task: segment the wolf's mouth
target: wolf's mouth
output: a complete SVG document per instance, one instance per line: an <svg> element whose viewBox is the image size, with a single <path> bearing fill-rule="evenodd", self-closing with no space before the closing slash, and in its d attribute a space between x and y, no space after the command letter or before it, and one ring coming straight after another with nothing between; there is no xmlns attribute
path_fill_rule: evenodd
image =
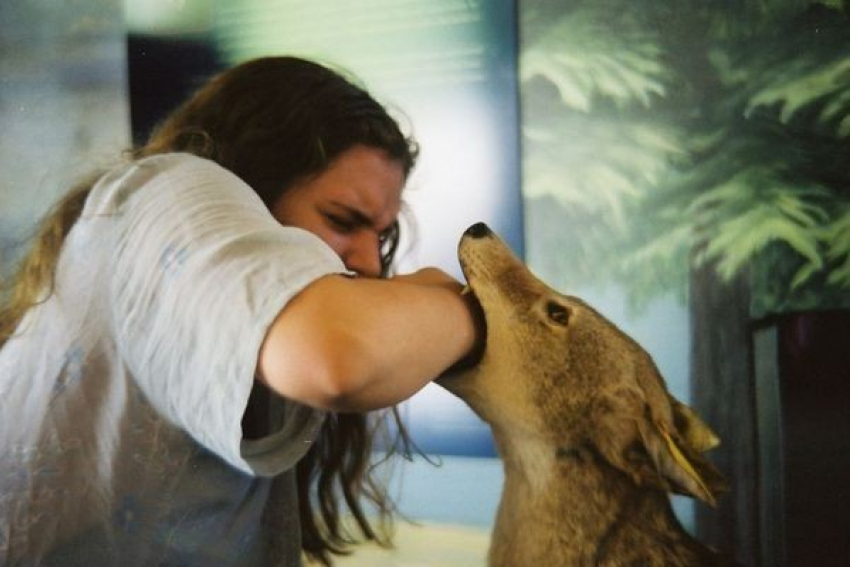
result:
<svg viewBox="0 0 850 567"><path fill-rule="evenodd" d="M481 359L485 351L487 339L487 326L485 313L479 300L475 294L471 286L467 284L461 291L461 296L467 304L473 316L478 341L473 349L463 360L458 363L456 367L460 369L468 368L476 365Z"/></svg>

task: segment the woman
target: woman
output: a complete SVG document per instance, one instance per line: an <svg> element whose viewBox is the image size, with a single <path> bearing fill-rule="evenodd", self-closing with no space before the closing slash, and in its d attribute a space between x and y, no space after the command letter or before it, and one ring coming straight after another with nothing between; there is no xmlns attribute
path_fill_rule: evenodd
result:
<svg viewBox="0 0 850 567"><path fill-rule="evenodd" d="M301 551L325 564L353 540L341 523L340 495L364 537L381 540L359 502L365 497L383 517L393 510L382 489L371 477L368 460L373 432L367 430L365 412L395 405L471 354L480 346L479 315L456 281L436 268L386 279L398 243L401 190L416 158L416 148L385 110L364 91L323 66L295 58L279 57L250 61L216 76L162 123L134 159L71 191L46 219L0 317L0 564L125 565L298 565Z"/></svg>

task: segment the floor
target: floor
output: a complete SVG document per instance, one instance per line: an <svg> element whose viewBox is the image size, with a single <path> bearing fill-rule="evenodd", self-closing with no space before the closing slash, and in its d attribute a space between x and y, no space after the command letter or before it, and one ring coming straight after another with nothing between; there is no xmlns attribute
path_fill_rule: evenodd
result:
<svg viewBox="0 0 850 567"><path fill-rule="evenodd" d="M335 566L344 567L468 567L485 566L487 551L489 544L489 531L478 528L440 524L412 524L399 522L395 539L396 548L392 550L385 550L373 545L361 546L353 555L335 560Z"/></svg>

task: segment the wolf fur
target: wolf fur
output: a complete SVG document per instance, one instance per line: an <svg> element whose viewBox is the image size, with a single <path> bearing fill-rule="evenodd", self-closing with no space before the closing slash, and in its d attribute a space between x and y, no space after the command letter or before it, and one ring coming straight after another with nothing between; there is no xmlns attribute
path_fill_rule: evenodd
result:
<svg viewBox="0 0 850 567"><path fill-rule="evenodd" d="M489 550L490 567L657 566L727 565L726 561L691 537L681 526L671 508L668 492L685 494L712 505L723 484L721 476L701 455L720 441L690 409L672 397L649 355L636 343L580 299L560 294L536 278L487 226L481 223L468 228L459 245L459 259L468 285L482 307L486 324L486 345L479 362L468 370L442 379L440 384L461 398L491 427L506 475Z"/></svg>

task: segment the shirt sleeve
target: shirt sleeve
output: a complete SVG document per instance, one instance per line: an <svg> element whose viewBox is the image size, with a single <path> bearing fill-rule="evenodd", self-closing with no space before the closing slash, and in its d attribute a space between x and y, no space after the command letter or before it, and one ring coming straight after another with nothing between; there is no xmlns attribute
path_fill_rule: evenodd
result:
<svg viewBox="0 0 850 567"><path fill-rule="evenodd" d="M140 162L119 181L115 194L117 220L111 289L114 327L118 347L132 376L159 412L232 465L250 474L273 475L289 468L310 448L325 414L292 401L285 402L283 426L263 439L243 441L241 422L254 381L258 353L268 327L287 302L305 286L323 275L346 272L342 261L321 239L304 230L282 226L273 218L257 195L239 178L211 161L184 155L169 155ZM130 192L135 180L142 185Z"/></svg>

